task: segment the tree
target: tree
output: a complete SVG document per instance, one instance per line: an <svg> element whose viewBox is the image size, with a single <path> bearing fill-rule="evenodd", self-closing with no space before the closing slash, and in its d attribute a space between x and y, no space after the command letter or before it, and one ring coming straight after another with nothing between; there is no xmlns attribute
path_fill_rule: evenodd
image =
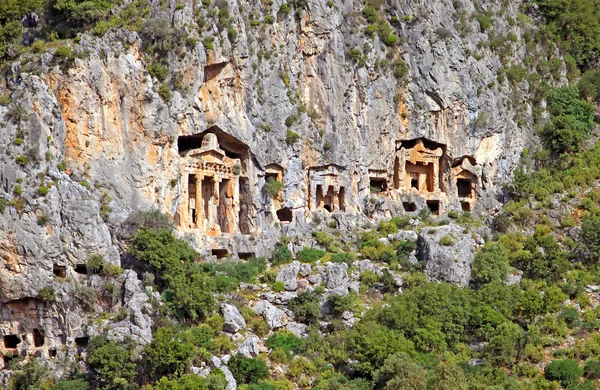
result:
<svg viewBox="0 0 600 390"><path fill-rule="evenodd" d="M165 229L151 229L141 228L130 241L129 253L137 260L150 265L153 270L157 283L165 299L179 316L195 320L205 317L214 310L214 299L212 294L215 289L215 280L199 265L194 262L199 257L198 253L190 247L188 243L173 236L172 231Z"/></svg>
<svg viewBox="0 0 600 390"><path fill-rule="evenodd" d="M583 248L582 248L587 258L594 260L600 257L600 216L590 214L586 214L583 218L579 237Z"/></svg>
<svg viewBox="0 0 600 390"><path fill-rule="evenodd" d="M450 389L457 390L466 390L468 387L467 380L461 368L453 362L441 362L432 370L429 382L427 388L431 390L446 390Z"/></svg>
<svg viewBox="0 0 600 390"><path fill-rule="evenodd" d="M544 131L547 143L555 152L562 153L572 153L580 150L583 143L589 136L593 124L594 114L594 107L590 104L579 99L579 90L575 87L568 87L566 88L555 88L551 90L548 100L551 119L547 124Z"/></svg>
<svg viewBox="0 0 600 390"><path fill-rule="evenodd" d="M360 363L355 368L368 375L372 374L374 370L382 366L386 359L391 355L399 353L411 354L415 352L413 343L405 338L402 332L392 329L380 324L369 321L360 321L349 333L346 339L348 351L352 351L352 357Z"/></svg>
<svg viewBox="0 0 600 390"><path fill-rule="evenodd" d="M590 62L594 61L598 53L600 53L600 24L597 23L600 18L600 0L536 0L542 14L546 17L550 31L558 36L565 49L576 59L577 63L580 67L587 67Z"/></svg>
<svg viewBox="0 0 600 390"><path fill-rule="evenodd" d="M132 339L127 339L122 342L109 341L106 336L95 336L89 342L87 362L94 375L94 380L103 388L108 390L117 389L137 389L137 385L131 383L136 374L136 365L133 358L133 353L135 345Z"/></svg>
<svg viewBox="0 0 600 390"><path fill-rule="evenodd" d="M315 293L308 291L302 293L297 297L290 300L288 307L293 311L297 321L307 324L315 324L320 319L322 315L318 296Z"/></svg>
<svg viewBox="0 0 600 390"><path fill-rule="evenodd" d="M427 384L425 372L425 368L413 362L409 356L404 354L393 355L386 359L382 367L375 371L374 376L375 389L398 390L423 390L427 389Z"/></svg>
<svg viewBox="0 0 600 390"><path fill-rule="evenodd" d="M150 372L152 378L157 379L163 376L172 377L177 377L182 375L187 371L194 349L194 345L185 339L182 334L171 328L159 328L153 335L153 339L151 343L147 344L144 350L145 356Z"/></svg>
<svg viewBox="0 0 600 390"><path fill-rule="evenodd" d="M475 257L472 269L472 276L475 283L480 284L484 284L496 281L503 281L507 278L510 267L508 261L508 257L506 251L502 246L495 242L487 244Z"/></svg>
<svg viewBox="0 0 600 390"><path fill-rule="evenodd" d="M236 355L229 360L228 367L238 383L245 383L247 384L256 383L260 380L269 377L269 370L265 362L261 360L246 357L242 355Z"/></svg>
<svg viewBox="0 0 600 390"><path fill-rule="evenodd" d="M545 370L545 378L549 380L555 380L560 381L562 385L566 387L571 383L579 379L582 374L582 370L576 361L571 359L567 359L563 360L556 360L549 363Z"/></svg>
<svg viewBox="0 0 600 390"><path fill-rule="evenodd" d="M495 331L493 336L485 347L484 352L484 356L489 363L495 366L506 367L510 367L517 362L519 356L526 344L527 340L526 332L518 325L508 321L499 325Z"/></svg>
<svg viewBox="0 0 600 390"><path fill-rule="evenodd" d="M42 382L48 375L48 367L40 365L37 359L32 359L24 365L20 370L15 371L10 378L9 387L10 390L43 390Z"/></svg>

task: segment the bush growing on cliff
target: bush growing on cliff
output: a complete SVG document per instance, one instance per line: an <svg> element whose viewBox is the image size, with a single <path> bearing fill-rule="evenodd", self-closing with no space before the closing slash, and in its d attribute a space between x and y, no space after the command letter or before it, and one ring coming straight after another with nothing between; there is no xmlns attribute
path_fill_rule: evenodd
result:
<svg viewBox="0 0 600 390"><path fill-rule="evenodd" d="M568 152L569 153L579 151L584 141L588 138L593 123L594 115L594 109L592 105L579 99L579 90L573 86L569 88L556 88L551 90L548 100L551 119L544 129L544 133L548 144L555 152L562 153Z"/></svg>
<svg viewBox="0 0 600 390"><path fill-rule="evenodd" d="M273 178L268 178L263 187L264 192L271 198L276 198L280 193L283 188L283 183Z"/></svg>
<svg viewBox="0 0 600 390"><path fill-rule="evenodd" d="M261 360L246 357L242 355L236 355L229 360L228 367L238 383L252 384L268 377L269 375L269 370L265 362Z"/></svg>
<svg viewBox="0 0 600 390"><path fill-rule="evenodd" d="M186 373L189 366L192 355L194 351L194 345L188 341L186 335L171 328L159 328L153 335L153 341L144 348L145 359L148 365L149 372L152 378L157 379L163 376L172 377L178 377Z"/></svg>
<svg viewBox="0 0 600 390"><path fill-rule="evenodd" d="M88 350L88 357L87 362L93 373L93 380L103 388L111 389L134 390L138 388L137 384L131 383L136 375L136 365L133 356L135 345L132 339L127 339L121 342L110 341L104 336L96 336L90 339Z"/></svg>
<svg viewBox="0 0 600 390"><path fill-rule="evenodd" d="M213 278L195 261L199 256L186 242L175 237L170 230L160 229L144 229L139 230L130 242L129 253L136 259L151 266L155 275L155 279L165 299L173 309L176 315L194 320L206 317L214 308L214 299L212 295L215 285Z"/></svg>

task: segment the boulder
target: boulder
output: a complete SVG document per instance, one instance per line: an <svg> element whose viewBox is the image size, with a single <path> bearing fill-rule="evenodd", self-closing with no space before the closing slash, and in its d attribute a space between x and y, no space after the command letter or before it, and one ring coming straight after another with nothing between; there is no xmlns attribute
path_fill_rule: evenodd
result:
<svg viewBox="0 0 600 390"><path fill-rule="evenodd" d="M226 390L236 390L237 388L237 384L235 379L233 375L230 370L225 366L220 367L220 368L224 374L227 381L227 385Z"/></svg>
<svg viewBox="0 0 600 390"><path fill-rule="evenodd" d="M425 268L425 272L428 277L433 280L438 280L456 284L463 287L469 284L471 272L471 267L474 257L473 253L476 243L470 233L463 233L464 228L454 224L435 227L423 228L418 239L418 255L420 259L426 262Z"/></svg>
<svg viewBox="0 0 600 390"><path fill-rule="evenodd" d="M263 317L271 329L276 329L282 327L287 319L286 313L265 300L261 300L255 305L253 310L258 314L263 316Z"/></svg>
<svg viewBox="0 0 600 390"><path fill-rule="evenodd" d="M298 337L304 338L308 336L307 327L306 325L301 323L295 322L289 322L286 327L286 329Z"/></svg>
<svg viewBox="0 0 600 390"><path fill-rule="evenodd" d="M348 275L347 273L348 265L344 263L330 263L327 267L327 283L326 287L330 289L336 289L342 287L347 287L348 281Z"/></svg>
<svg viewBox="0 0 600 390"><path fill-rule="evenodd" d="M246 323L244 319L241 315L236 307L232 305L228 304L223 304L221 307L221 311L223 315L225 322L223 328L226 332L235 333L242 329L246 327Z"/></svg>
<svg viewBox="0 0 600 390"><path fill-rule="evenodd" d="M248 338L238 346L237 353L244 356L249 357L254 357L258 356L259 352L259 343L260 341L258 337L254 336L251 336Z"/></svg>
<svg viewBox="0 0 600 390"><path fill-rule="evenodd" d="M297 288L297 282L296 278L300 270L301 263L295 260L293 263L282 266L279 271L276 278L276 282L283 282L284 286L287 291L295 291Z"/></svg>

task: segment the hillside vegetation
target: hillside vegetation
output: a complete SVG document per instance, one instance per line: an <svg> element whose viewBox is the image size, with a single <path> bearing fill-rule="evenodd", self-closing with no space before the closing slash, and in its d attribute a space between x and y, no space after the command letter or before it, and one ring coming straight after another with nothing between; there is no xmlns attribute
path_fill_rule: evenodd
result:
<svg viewBox="0 0 600 390"><path fill-rule="evenodd" d="M540 0L522 5L522 23L536 23L535 42L548 46L536 64L508 64L502 76L519 83L529 79L540 141L539 149L522 151L522 163L505 189L507 203L495 215L475 217L465 212L434 218L426 212L414 219L400 217L345 232L329 226L312 233L314 245L291 254L289 237L283 237L270 258L252 258L245 261L203 262L199 254L175 233L167 218L151 212L123 242L123 257L129 259L133 269L145 271L144 285L161 294L152 301L157 313L152 342L140 348L131 339L117 344L105 335L94 336L62 382L54 381L47 368L34 359L28 362L12 361L11 389L105 390L225 390L229 381L218 367L199 376L193 369L213 366L213 358L228 355L227 366L241 390L290 390L298 388L365 390L439 389L590 390L600 388L600 191L600 146L596 124L600 90L600 0ZM169 72L162 60L165 54L184 47L181 36L157 22L145 20L146 3L139 0L122 4L115 0L2 0L0 4L0 56L6 65L26 52L42 52L48 46L62 47L65 59L75 55L63 45L76 39L80 31L103 35L109 28L124 28L141 33L151 73L164 84L161 95L169 97ZM296 260L314 267L328 263L348 265L348 273L359 273L359 291L348 294L326 294L323 286L297 294L284 305L306 329L305 338L286 329L272 330L265 318L249 308L262 294L285 292L284 282L277 279L278 270ZM448 224L458 225L467 236L485 235L485 242L476 254L469 287L427 280L422 265L408 260L418 244L413 240L394 238L400 232L414 230L423 235ZM239 334L260 338L261 351L250 358L238 353L219 308L225 301L235 306L247 325ZM384 1L364 2L365 28L389 46L397 45L393 22L389 24ZM226 5L202 0L213 19L198 15L198 29L212 23L235 40L237 32L229 23ZM22 18L34 12L44 16L45 24L35 31L31 42L22 41ZM123 270L112 269L99 260L96 270L108 283ZM303 6L303 0L283 4L280 12L293 12ZM400 79L405 77L405 64L399 61L391 65ZM380 268L361 270L356 259L367 259ZM490 17L483 8L476 17L483 29ZM448 235L439 240L441 245L452 249L456 238ZM557 64L556 81L550 84L552 64ZM258 14L255 23L270 23ZM363 52L351 53L359 63Z"/></svg>

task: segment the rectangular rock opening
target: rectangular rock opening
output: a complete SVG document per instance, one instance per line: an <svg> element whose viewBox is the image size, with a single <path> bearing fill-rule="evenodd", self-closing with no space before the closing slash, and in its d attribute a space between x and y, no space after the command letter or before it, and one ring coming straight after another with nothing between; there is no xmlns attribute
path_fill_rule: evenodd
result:
<svg viewBox="0 0 600 390"><path fill-rule="evenodd" d="M276 211L277 216L280 222L292 222L293 218L293 214L291 210L287 207L280 209Z"/></svg>
<svg viewBox="0 0 600 390"><path fill-rule="evenodd" d="M221 62L223 63L218 63L206 65L204 68L204 82L207 82L217 77L223 69L227 66L228 62Z"/></svg>
<svg viewBox="0 0 600 390"><path fill-rule="evenodd" d="M212 255L217 257L217 259L221 259L226 257L228 253L229 252L225 249L212 249L211 252Z"/></svg>
<svg viewBox="0 0 600 390"><path fill-rule="evenodd" d="M338 194L338 206L340 211L344 212L345 210L345 189L344 187L340 187Z"/></svg>
<svg viewBox="0 0 600 390"><path fill-rule="evenodd" d="M458 196L461 197L469 197L471 196L472 186L471 181L467 179L459 179L461 178L457 179L457 186Z"/></svg>
<svg viewBox="0 0 600 390"><path fill-rule="evenodd" d="M432 214L437 215L441 214L440 213L440 201L438 200L428 200L426 203L428 207Z"/></svg>
<svg viewBox="0 0 600 390"><path fill-rule="evenodd" d="M57 355L57 350L55 349L50 349L49 348L48 353L49 358L54 359Z"/></svg>
<svg viewBox="0 0 600 390"><path fill-rule="evenodd" d="M472 206L470 202L464 201L462 202L461 203L461 207L463 211L467 212L471 212L472 210Z"/></svg>
<svg viewBox="0 0 600 390"><path fill-rule="evenodd" d="M231 233L232 229L233 221L229 214L233 207L233 193L229 187L230 183L230 179L223 179L219 184L219 202L217 208L217 217L221 232L224 233Z"/></svg>
<svg viewBox="0 0 600 390"><path fill-rule="evenodd" d="M410 189L415 188L419 193L430 192L434 192L434 187L433 170L434 166L433 163L428 164L420 163L413 164L407 161L406 166L406 172L409 177L410 181Z"/></svg>
<svg viewBox="0 0 600 390"><path fill-rule="evenodd" d="M76 264L74 268L74 271L79 274L86 275L88 274L87 265L85 264Z"/></svg>
<svg viewBox="0 0 600 390"><path fill-rule="evenodd" d="M238 254L238 258L242 260L248 260L255 257L255 256L254 252L239 252Z"/></svg>
<svg viewBox="0 0 600 390"><path fill-rule="evenodd" d="M369 181L371 194L372 193L378 193L387 191L387 180L384 178L370 177Z"/></svg>
<svg viewBox="0 0 600 390"><path fill-rule="evenodd" d="M87 347L89 342L89 337L85 336L81 337L79 337L75 338L75 343L77 347Z"/></svg>
<svg viewBox="0 0 600 390"><path fill-rule="evenodd" d="M402 204L405 211L408 212L415 212L417 209L417 207L415 203L411 202L403 202Z"/></svg>
<svg viewBox="0 0 600 390"><path fill-rule="evenodd" d="M196 227L197 219L196 203L197 195L197 180L195 175L188 175L188 208L189 220L190 228Z"/></svg>
<svg viewBox="0 0 600 390"><path fill-rule="evenodd" d="M3 343L5 348L13 349L16 348L21 341L18 335L7 335L3 336Z"/></svg>
<svg viewBox="0 0 600 390"><path fill-rule="evenodd" d="M201 182L202 199L204 207L204 219L210 222L212 219L210 215L211 205L214 199L214 183L212 177L208 176L203 178Z"/></svg>
<svg viewBox="0 0 600 390"><path fill-rule="evenodd" d="M65 278L66 276L66 266L65 266L54 264L53 267L53 275L56 277L61 278Z"/></svg>
<svg viewBox="0 0 600 390"><path fill-rule="evenodd" d="M45 343L45 338L43 333L38 329L33 329L33 334L34 346L37 347L42 347Z"/></svg>
<svg viewBox="0 0 600 390"><path fill-rule="evenodd" d="M251 201L252 199L250 191L249 179L246 177L239 177L239 205L240 203L239 212L239 228L241 233L245 235L250 234L251 224L250 210L251 208Z"/></svg>

